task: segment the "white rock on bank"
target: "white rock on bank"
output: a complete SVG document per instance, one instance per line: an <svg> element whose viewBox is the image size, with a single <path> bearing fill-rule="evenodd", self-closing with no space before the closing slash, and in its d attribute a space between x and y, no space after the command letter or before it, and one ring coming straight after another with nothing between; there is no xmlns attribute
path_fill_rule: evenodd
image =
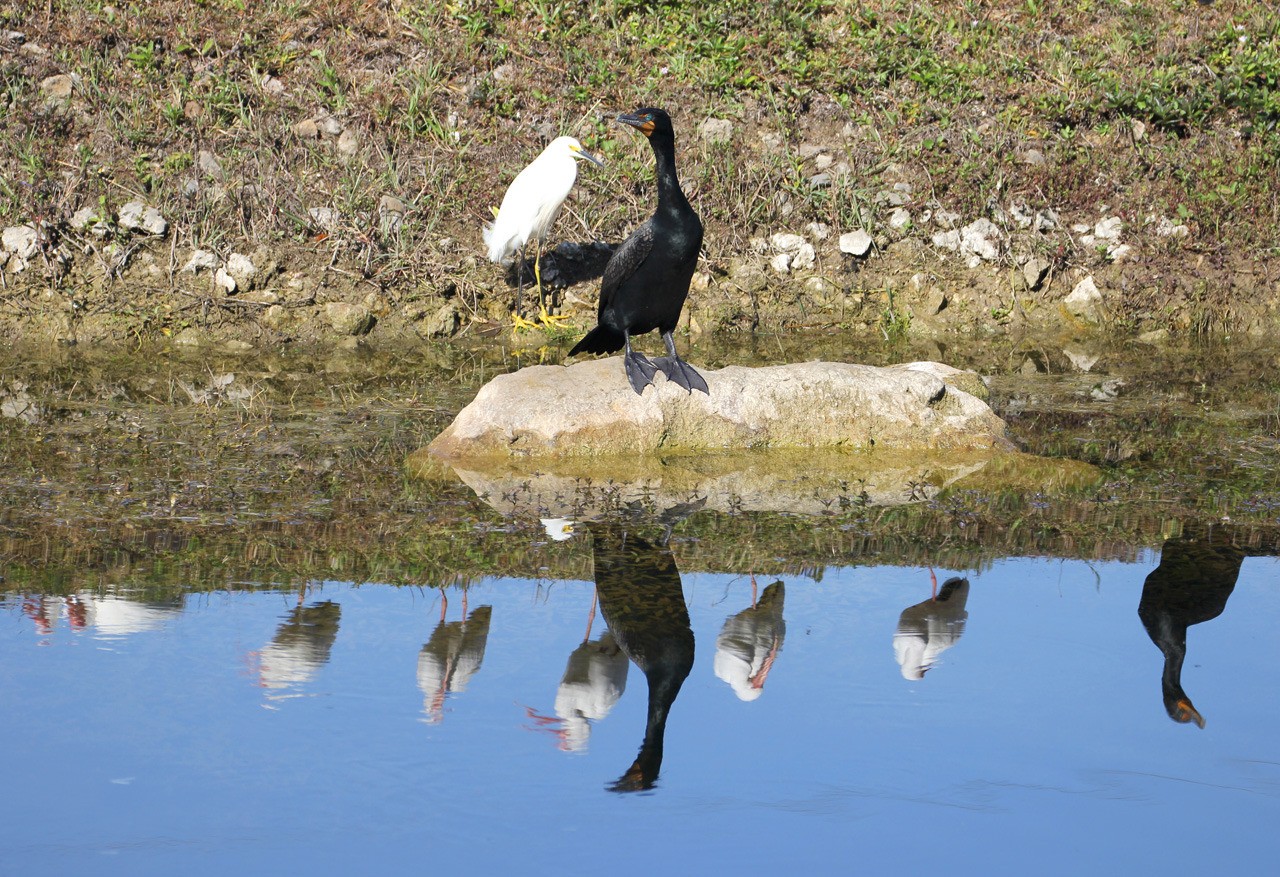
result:
<svg viewBox="0 0 1280 877"><path fill-rule="evenodd" d="M168 226L167 221L156 208L148 206L142 201L135 199L122 206L118 212L118 221L120 226L125 229L158 236L163 235L167 232Z"/></svg>
<svg viewBox="0 0 1280 877"><path fill-rule="evenodd" d="M860 257L864 256L870 251L873 241L871 235L865 230L861 229L840 235L838 242L840 252Z"/></svg>
<svg viewBox="0 0 1280 877"><path fill-rule="evenodd" d="M1062 300L1062 304L1069 313L1088 322L1100 323L1102 319L1102 305L1103 297L1091 274L1078 282L1070 293Z"/></svg>
<svg viewBox="0 0 1280 877"><path fill-rule="evenodd" d="M620 356L562 366L533 366L492 379L429 448L443 459L534 455L603 456L644 454L681 449L842 448L951 449L1010 449L1004 424L981 399L957 387L962 385L981 390L981 378L930 362L883 368L843 363L813 362L760 368L731 367L702 371L711 394L689 393L661 378L640 397L627 384Z"/></svg>

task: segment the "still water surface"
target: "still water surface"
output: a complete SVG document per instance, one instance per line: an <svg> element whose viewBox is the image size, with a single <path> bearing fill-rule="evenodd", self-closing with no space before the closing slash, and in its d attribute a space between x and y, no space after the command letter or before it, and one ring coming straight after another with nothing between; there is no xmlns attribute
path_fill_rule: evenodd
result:
<svg viewBox="0 0 1280 877"><path fill-rule="evenodd" d="M158 606L120 595L5 594L0 602L0 746L6 755L0 863L2 873L187 874L278 873L701 873L731 869L746 873L941 871L956 873L1260 873L1276 852L1280 789L1274 654L1280 615L1277 559L1243 556L1220 539L1176 540L1129 563L1009 557L974 571L868 565L827 567L819 578L679 571L659 526L576 526L570 545L592 555L594 582L487 577L464 590L322 581L302 591L259 588L195 594ZM1177 673L1180 626L1188 624L1185 663Z"/></svg>

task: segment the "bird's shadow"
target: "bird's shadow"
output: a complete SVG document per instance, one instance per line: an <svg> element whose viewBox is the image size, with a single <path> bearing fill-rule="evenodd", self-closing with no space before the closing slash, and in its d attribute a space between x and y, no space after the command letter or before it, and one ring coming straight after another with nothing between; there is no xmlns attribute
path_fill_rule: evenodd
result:
<svg viewBox="0 0 1280 877"><path fill-rule="evenodd" d="M584 244L573 242L562 242L553 249L542 254L539 265L543 289L563 289L576 284L601 277L608 262L618 245L598 241ZM533 286L535 280L532 261L517 257L507 269L505 280L509 287Z"/></svg>

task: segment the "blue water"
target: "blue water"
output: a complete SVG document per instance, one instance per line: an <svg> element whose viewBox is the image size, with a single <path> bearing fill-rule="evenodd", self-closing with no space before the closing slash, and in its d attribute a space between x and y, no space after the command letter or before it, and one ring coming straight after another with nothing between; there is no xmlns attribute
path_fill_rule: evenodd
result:
<svg viewBox="0 0 1280 877"><path fill-rule="evenodd" d="M602 610L592 618L593 582L492 578L462 591L323 581L302 592L265 590L195 594L167 606L96 597L3 596L0 606L0 744L5 764L0 809L0 874L611 873L801 872L1100 873L1259 873L1279 848L1280 760L1274 740L1280 716L1273 666L1280 607L1276 558L1246 558L1221 616L1190 627L1182 683L1206 725L1172 722L1161 700L1162 657L1136 614L1144 580L1160 560L1156 550L1132 563L1010 558L983 570L934 570L939 586L954 575L970 580L963 613L936 621L931 670L909 680L921 640L895 636L902 612L934 594L929 569L891 567L828 567L819 581L785 575L782 618L737 625L758 647L753 655L716 654L727 620L752 606L751 575L681 571L680 583L696 643L692 670L671 707L660 773L652 789L626 795L608 790L637 756L646 724L646 677L603 644L597 685L562 696L559 716L557 696L571 652L606 633ZM756 576L757 601L775 577ZM421 652L443 622L433 654Z"/></svg>

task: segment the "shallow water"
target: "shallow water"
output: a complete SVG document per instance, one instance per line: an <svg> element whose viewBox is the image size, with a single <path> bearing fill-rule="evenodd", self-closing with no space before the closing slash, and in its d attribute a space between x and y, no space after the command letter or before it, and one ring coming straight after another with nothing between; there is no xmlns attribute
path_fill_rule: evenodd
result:
<svg viewBox="0 0 1280 877"><path fill-rule="evenodd" d="M820 583L799 575L757 581L755 611L750 574L682 573L678 582L695 644L692 667L670 710L660 771L651 790L636 795L611 790L636 758L646 727L647 678L605 634L610 608L634 625L664 625L645 598L592 612L592 582L488 578L463 591L327 582L296 592L213 592L157 606L100 596L6 597L0 610L0 659L6 667L0 745L8 755L0 862L12 873L87 870L91 873L250 873L319 871L510 868L543 873L607 860L620 873L734 867L755 871L857 862L875 872L922 860L953 861L952 870L1026 867L1063 875L1093 868L1246 873L1275 845L1271 826L1280 806L1280 768L1272 740L1280 712L1267 667L1280 613L1274 558L1245 558L1222 616L1190 628L1183 683L1206 720L1204 729L1170 720L1161 699L1162 657L1136 611L1157 555L1133 563L1009 559L968 575L967 593L936 601L926 568L828 567ZM622 566L634 570L665 554L660 544L629 533L636 551ZM596 662L562 681L575 650ZM925 640L933 668L917 678Z"/></svg>
<svg viewBox="0 0 1280 877"><path fill-rule="evenodd" d="M1274 390L1217 353L1144 379L1149 363L1113 357L1093 372L1030 373L1015 355L995 377L996 401L1025 445L1102 465L1106 484L1076 497L950 491L896 510L834 506L828 515L733 515L694 509L668 527L642 519L562 525L502 517L463 486L405 480L399 463L435 432L490 367L456 365L378 379L386 364L246 366L181 362L150 383L67 363L38 374L6 366L7 393L38 403L38 420L0 422L4 496L0 505L0 747L8 755L1 806L0 873L160 874L563 871L649 872L940 869L963 873L1253 872L1276 848L1271 826L1280 812L1280 765L1272 740L1280 711L1268 670L1280 613ZM1181 673L1176 673L1181 624L1189 625Z"/></svg>

